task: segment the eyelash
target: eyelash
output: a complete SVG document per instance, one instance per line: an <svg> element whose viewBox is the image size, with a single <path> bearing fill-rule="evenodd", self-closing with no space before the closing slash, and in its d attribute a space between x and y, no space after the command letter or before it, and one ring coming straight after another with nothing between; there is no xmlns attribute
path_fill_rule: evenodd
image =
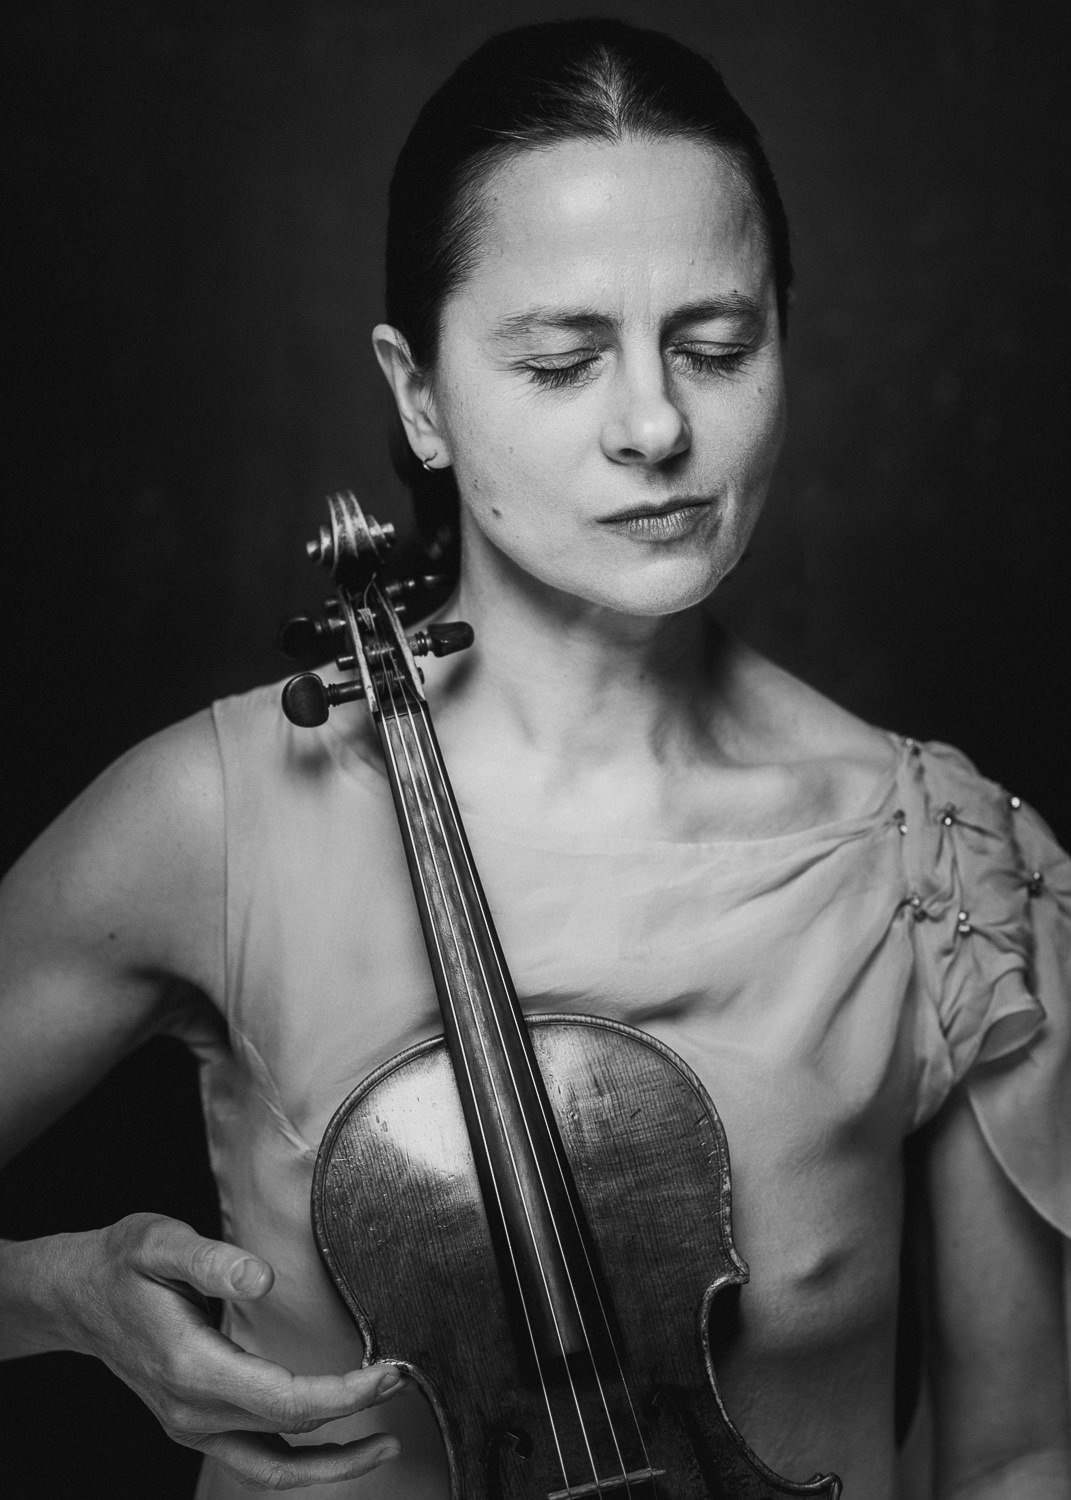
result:
<svg viewBox="0 0 1071 1500"><path fill-rule="evenodd" d="M597 353L563 366L542 366L527 364L523 368L536 385L543 389L557 390L580 384L599 358ZM705 354L686 349L672 351L684 360L693 372L699 374L730 375L739 370L749 351L745 348L738 348L719 354Z"/></svg>

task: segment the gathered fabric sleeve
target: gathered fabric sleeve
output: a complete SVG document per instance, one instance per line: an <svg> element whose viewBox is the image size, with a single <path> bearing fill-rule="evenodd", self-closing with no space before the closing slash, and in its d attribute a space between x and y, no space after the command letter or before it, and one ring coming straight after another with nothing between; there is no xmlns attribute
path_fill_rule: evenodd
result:
<svg viewBox="0 0 1071 1500"><path fill-rule="evenodd" d="M1034 1209L1065 1235L1071 1236L1071 863L1039 816L1024 801L985 778L957 751L941 744L911 744L904 812L905 849L917 966L927 1006L936 1024L936 1045L944 1050L942 1096L963 1082L981 1129L998 1163ZM932 1096L924 1116L938 1108L942 1098Z"/></svg>

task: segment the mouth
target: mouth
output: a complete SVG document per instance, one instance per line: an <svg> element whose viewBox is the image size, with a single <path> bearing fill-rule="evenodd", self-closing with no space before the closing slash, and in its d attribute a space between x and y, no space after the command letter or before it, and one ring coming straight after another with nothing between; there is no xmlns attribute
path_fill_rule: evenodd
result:
<svg viewBox="0 0 1071 1500"><path fill-rule="evenodd" d="M652 541L672 541L689 535L700 526L715 506L711 497L687 496L673 498L661 502L637 505L600 518L600 524L637 540Z"/></svg>
<svg viewBox="0 0 1071 1500"><path fill-rule="evenodd" d="M713 503L712 498L701 496L687 496L667 499L661 502L637 505L613 513L600 519L605 525L626 522L636 519L651 518L667 516L679 511L710 507Z"/></svg>

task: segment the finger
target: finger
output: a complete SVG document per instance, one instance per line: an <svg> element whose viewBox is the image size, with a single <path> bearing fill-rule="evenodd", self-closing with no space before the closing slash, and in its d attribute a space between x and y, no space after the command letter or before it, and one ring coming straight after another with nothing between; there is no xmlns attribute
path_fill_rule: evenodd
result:
<svg viewBox="0 0 1071 1500"><path fill-rule="evenodd" d="M301 1433L372 1406L399 1394L408 1384L404 1373L391 1364L376 1364L337 1375L296 1375L284 1367L246 1352L214 1330L210 1334L218 1364L214 1370L202 1369L202 1383L213 1390L217 1412L225 1402L229 1426L239 1426L275 1433Z"/></svg>
<svg viewBox="0 0 1071 1500"><path fill-rule="evenodd" d="M156 1279L177 1280L195 1288L206 1296L226 1300L248 1300L262 1297L271 1287L275 1278L272 1267L263 1259L234 1245L200 1236L191 1226L176 1220L156 1219L145 1225L133 1258L136 1268Z"/></svg>
<svg viewBox="0 0 1071 1500"><path fill-rule="evenodd" d="M282 1490L359 1478L381 1464L397 1457L401 1450L399 1440L387 1434L376 1434L351 1443L292 1447L281 1438L270 1435L231 1432L210 1435L192 1445L237 1476L242 1482L267 1490Z"/></svg>

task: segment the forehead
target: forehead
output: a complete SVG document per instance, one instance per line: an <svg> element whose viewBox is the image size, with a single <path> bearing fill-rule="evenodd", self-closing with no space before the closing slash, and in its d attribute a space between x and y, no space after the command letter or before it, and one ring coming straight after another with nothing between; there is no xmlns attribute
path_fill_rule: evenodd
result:
<svg viewBox="0 0 1071 1500"><path fill-rule="evenodd" d="M772 282L760 215L739 170L712 146L684 139L618 141L566 141L545 149L524 151L496 168L481 190L483 212L477 262L455 298L494 317L521 303L562 301L625 304L638 298L648 306L734 292L762 301Z"/></svg>

